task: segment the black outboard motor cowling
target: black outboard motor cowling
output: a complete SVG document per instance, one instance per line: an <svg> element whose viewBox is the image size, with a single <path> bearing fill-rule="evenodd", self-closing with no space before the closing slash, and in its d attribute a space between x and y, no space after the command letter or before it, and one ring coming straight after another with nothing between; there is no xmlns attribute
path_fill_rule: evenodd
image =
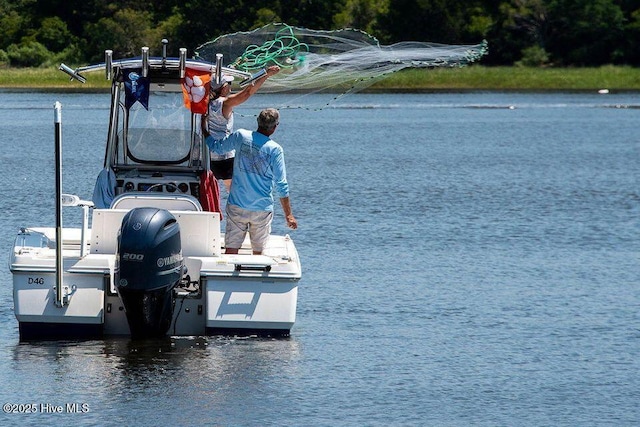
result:
<svg viewBox="0 0 640 427"><path fill-rule="evenodd" d="M116 285L124 305L132 337L136 338L159 337L166 335L172 321L174 300L173 289L183 277L184 264L181 249L179 224L171 213L163 209L145 207L132 209L123 219L118 237L118 247L116 271Z"/></svg>

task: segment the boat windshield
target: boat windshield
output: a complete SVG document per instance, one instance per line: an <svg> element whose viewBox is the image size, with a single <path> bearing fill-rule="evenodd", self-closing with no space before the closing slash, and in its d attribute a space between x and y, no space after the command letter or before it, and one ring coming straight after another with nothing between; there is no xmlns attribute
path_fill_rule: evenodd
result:
<svg viewBox="0 0 640 427"><path fill-rule="evenodd" d="M151 93L149 98L148 111L140 103L136 103L131 106L128 113L128 126L124 126L127 120L127 114L120 114L117 136L118 142L117 158L119 164L166 164L177 165L188 164L192 146L191 114L188 109L184 107L181 94L167 93ZM199 137L193 155L192 160L198 157Z"/></svg>

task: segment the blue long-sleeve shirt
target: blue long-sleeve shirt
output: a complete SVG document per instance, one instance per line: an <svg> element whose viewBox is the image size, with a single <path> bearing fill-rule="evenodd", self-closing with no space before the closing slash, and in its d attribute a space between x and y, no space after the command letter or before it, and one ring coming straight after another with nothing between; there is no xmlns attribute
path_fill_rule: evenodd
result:
<svg viewBox="0 0 640 427"><path fill-rule="evenodd" d="M274 205L273 192L280 198L289 196L289 192L283 150L281 146L267 136L255 131L240 129L217 141L211 136L205 137L205 142L211 151L221 154L235 148L236 152L233 169L233 177L231 190L228 199L228 203L253 211L273 211Z"/></svg>

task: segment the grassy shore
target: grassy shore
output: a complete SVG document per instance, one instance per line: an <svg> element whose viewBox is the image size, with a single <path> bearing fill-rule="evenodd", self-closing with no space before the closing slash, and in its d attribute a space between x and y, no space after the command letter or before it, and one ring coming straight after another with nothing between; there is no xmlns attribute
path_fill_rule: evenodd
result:
<svg viewBox="0 0 640 427"><path fill-rule="evenodd" d="M68 76L54 67L47 68L0 68L0 88L5 89L13 89L20 90L25 89L70 91L85 90L103 90L108 91L110 87L110 83L106 79L104 72L86 73L87 81L84 85L76 81L71 82Z"/></svg>
<svg viewBox="0 0 640 427"><path fill-rule="evenodd" d="M617 91L640 91L640 68L617 66L606 66L595 68L535 68L513 67L488 67L476 65L462 68L414 69L406 69L391 75L371 87L375 91L437 91L473 90L574 91L583 91L606 89ZM54 67L46 68L0 68L0 88L21 90L25 89L75 91L108 90L109 86L103 72L86 73L87 83L70 82L66 76Z"/></svg>
<svg viewBox="0 0 640 427"><path fill-rule="evenodd" d="M606 66L595 68L543 68L471 66L463 68L425 70L415 69L404 70L391 77L379 82L375 87L381 89L409 90L475 90L578 91L584 91L605 89L621 91L631 91L640 90L640 68L613 66Z"/></svg>

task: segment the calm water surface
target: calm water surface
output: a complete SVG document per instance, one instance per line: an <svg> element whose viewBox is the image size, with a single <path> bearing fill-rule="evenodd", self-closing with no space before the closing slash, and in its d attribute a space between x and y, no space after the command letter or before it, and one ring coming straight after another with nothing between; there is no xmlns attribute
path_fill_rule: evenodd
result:
<svg viewBox="0 0 640 427"><path fill-rule="evenodd" d="M193 337L141 342L118 339L83 342L20 343L12 305L11 276L6 262L0 265L0 403L37 404L37 414L0 414L1 425L186 425L255 426L260 425L563 426L640 425L640 97L636 94L470 94L354 95L322 110L284 109L276 138L285 148L294 211L301 227L293 233L303 262L297 321L288 340L271 340ZM108 113L107 95L5 93L0 93L0 246L6 255L20 226L53 225L53 102L63 103L64 190L88 198L101 166ZM285 103L287 99L259 94L236 118L237 126L254 128L254 113L263 107ZM49 407L78 403L85 413L41 413ZM79 223L80 212L65 210L65 225ZM276 213L274 232L286 232L281 212Z"/></svg>

